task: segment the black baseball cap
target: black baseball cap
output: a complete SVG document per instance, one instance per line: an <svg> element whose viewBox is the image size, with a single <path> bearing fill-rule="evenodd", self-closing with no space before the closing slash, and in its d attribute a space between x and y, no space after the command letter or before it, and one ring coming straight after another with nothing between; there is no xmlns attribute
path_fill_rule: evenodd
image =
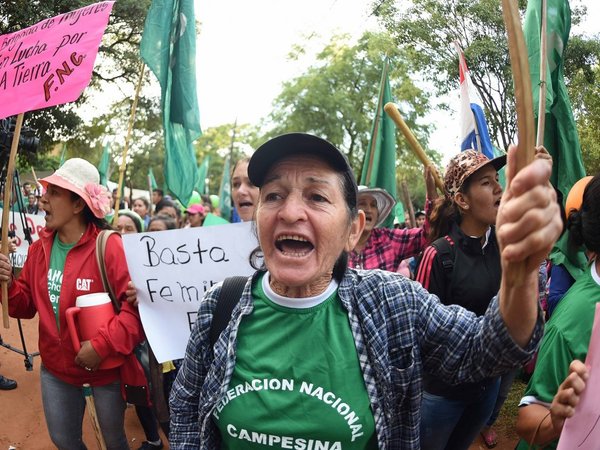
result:
<svg viewBox="0 0 600 450"><path fill-rule="evenodd" d="M266 174L274 164L287 157L298 154L305 155L314 155L326 161L332 168L348 177L356 188L356 181L352 170L346 157L337 147L326 140L307 133L294 132L277 136L271 139L259 146L250 159L248 167L248 176L251 182L256 186L260 188L264 183Z"/></svg>

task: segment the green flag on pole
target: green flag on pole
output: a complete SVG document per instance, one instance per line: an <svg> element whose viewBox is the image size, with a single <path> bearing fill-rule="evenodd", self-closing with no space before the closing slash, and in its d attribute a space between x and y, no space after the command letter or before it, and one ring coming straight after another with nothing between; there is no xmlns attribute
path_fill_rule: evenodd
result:
<svg viewBox="0 0 600 450"><path fill-rule="evenodd" d="M206 184L206 180L208 172L210 157L209 155L206 155L202 163L198 168L198 181L196 186L196 190L201 194L208 194L208 190Z"/></svg>
<svg viewBox="0 0 600 450"><path fill-rule="evenodd" d="M100 177L100 185L107 186L109 168L110 166L110 159L109 148L108 144L105 144L103 150L103 151L98 168L98 170Z"/></svg>
<svg viewBox="0 0 600 450"><path fill-rule="evenodd" d="M229 221L231 217L232 210L231 203L231 188L230 165L230 161L229 157L227 157L224 164L223 170L223 174L221 183L219 191L219 208L221 213L221 217Z"/></svg>
<svg viewBox="0 0 600 450"><path fill-rule="evenodd" d="M148 171L148 175L149 183L151 187L152 190L157 189L158 186L154 175L153 172L152 168L150 167Z"/></svg>
<svg viewBox="0 0 600 450"><path fill-rule="evenodd" d="M65 160L66 150L67 152L67 143L65 142L62 143L62 148L59 161L59 167L60 167L64 164Z"/></svg>
<svg viewBox="0 0 600 450"><path fill-rule="evenodd" d="M546 90L546 102L544 140L544 145L553 158L552 185L562 193L564 202L572 185L585 175L578 134L564 80L564 51L567 45L571 24L571 11L567 0L547 0L547 35L543 38L547 39L546 75L547 79ZM529 62L533 91L534 116L538 116L537 108L540 92L540 43L542 8L542 0L528 0L524 23L524 31L529 57Z"/></svg>
<svg viewBox="0 0 600 450"><path fill-rule="evenodd" d="M396 149L395 126L391 118L384 112L383 107L386 103L392 101L391 89L389 82L389 61L386 59L382 75L376 113L372 128L370 142L366 152L361 174L360 184L370 187L376 187L384 189L397 200L396 175L395 167L396 155ZM393 217L391 214L382 226L392 228L393 224Z"/></svg>
<svg viewBox="0 0 600 450"><path fill-rule="evenodd" d="M551 178L551 184L562 193L564 203L573 184L585 176L578 134L564 80L564 61L563 56L569 36L571 23L571 11L567 0L546 0L547 9L546 36L541 37L542 0L529 0L524 21L524 31L529 57L529 61L533 92L534 112L536 119L540 113L537 109L540 92L540 46L541 38L545 38L547 43L546 69L546 101L544 139L544 145L553 158L553 166ZM556 265L563 265L575 279L582 272L587 262L583 250L571 245L568 229L557 242L549 255L549 259Z"/></svg>
<svg viewBox="0 0 600 450"><path fill-rule="evenodd" d="M195 61L196 35L194 5L193 0L153 0L146 18L140 49L141 57L156 76L161 86L161 101L163 117L165 152L164 176L167 187L182 204L187 204L197 183L197 164L192 143L201 135L200 121L196 89Z"/></svg>

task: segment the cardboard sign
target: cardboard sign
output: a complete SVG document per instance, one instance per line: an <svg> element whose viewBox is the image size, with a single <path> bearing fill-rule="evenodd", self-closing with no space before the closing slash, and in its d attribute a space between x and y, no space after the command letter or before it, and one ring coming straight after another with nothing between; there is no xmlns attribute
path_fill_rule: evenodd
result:
<svg viewBox="0 0 600 450"><path fill-rule="evenodd" d="M73 101L78 98L90 81L96 55L114 2L107 1L94 4L51 18L46 19L32 26L13 33L0 36L0 111L0 119L23 112L54 106Z"/></svg>
<svg viewBox="0 0 600 450"><path fill-rule="evenodd" d="M22 268L26 260L29 244L25 237L25 227L29 228L29 231L33 241L39 240L39 231L45 227L45 220L43 215L24 214L24 224L23 222L21 213L16 213L10 212L9 216L11 223L9 225L9 232L15 231L17 249L15 253L11 254L13 267ZM0 208L0 217L2 213L2 208Z"/></svg>
<svg viewBox="0 0 600 450"><path fill-rule="evenodd" d="M600 302L596 307L593 327L586 362L590 375L575 411L574 415L566 420L562 431L557 450L595 450L599 448L600 440L600 404L598 400L600 396Z"/></svg>
<svg viewBox="0 0 600 450"><path fill-rule="evenodd" d="M249 255L258 245L255 237L251 230L251 222L224 225L124 235L123 240L129 271L138 293L139 311L148 341L159 362L183 358L192 327L196 320L199 306L205 294L211 287L231 275L251 275L254 271L249 262Z"/></svg>

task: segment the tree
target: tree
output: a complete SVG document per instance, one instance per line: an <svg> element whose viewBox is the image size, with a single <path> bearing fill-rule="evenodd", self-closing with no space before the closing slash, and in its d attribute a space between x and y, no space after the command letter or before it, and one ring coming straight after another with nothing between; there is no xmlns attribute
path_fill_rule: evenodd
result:
<svg viewBox="0 0 600 450"><path fill-rule="evenodd" d="M598 139L598 131L600 128L600 86L595 82L600 76L600 67L596 66L592 71L587 73L583 70L571 74L571 82L568 87L570 94L574 111L576 111L576 118L584 165L587 174L594 175L600 172L600 142Z"/></svg>
<svg viewBox="0 0 600 450"><path fill-rule="evenodd" d="M223 174L225 158L229 156L231 159L231 169L238 160L248 156L252 151L257 141L257 129L247 124L224 124L219 126L206 129L203 134L195 143L198 164L202 162L205 156L210 156L210 160L209 169L207 177L209 181L208 191L213 194L218 193Z"/></svg>
<svg viewBox="0 0 600 450"><path fill-rule="evenodd" d="M311 132L327 139L346 153L359 179L365 149L368 145L372 123L374 119L382 69L386 54L391 60L390 82L393 96L401 107L406 121L425 147L430 127L419 122L429 109L428 95L412 80L414 63L413 54L398 48L387 34L365 33L354 46L348 45L348 36L336 36L316 57L316 63L300 76L285 83L281 92L274 102L273 112L268 118L267 123L271 127L264 138L291 131ZM400 176L410 178L413 186L422 185L422 167L398 132L398 155L396 171ZM440 156L432 151L430 155L434 161L439 161ZM304 54L305 50L299 45L294 54Z"/></svg>
<svg viewBox="0 0 600 450"><path fill-rule="evenodd" d="M458 87L458 59L452 43L456 40L464 50L471 72L473 83L484 103L491 136L495 136L500 146L505 149L514 141L516 133L516 121L513 85L500 0L410 0L382 0L376 8L375 13L384 26L395 38L397 45L414 50L416 63L421 67L423 76L433 84L438 94L444 94ZM598 40L572 35L567 48L565 58L571 65L570 72L576 72L580 69L589 72L598 61L600 53L593 43ZM573 24L578 23L585 14L586 8L573 7ZM519 7L523 13L526 7L526 0L519 0ZM576 58L569 56L578 53Z"/></svg>

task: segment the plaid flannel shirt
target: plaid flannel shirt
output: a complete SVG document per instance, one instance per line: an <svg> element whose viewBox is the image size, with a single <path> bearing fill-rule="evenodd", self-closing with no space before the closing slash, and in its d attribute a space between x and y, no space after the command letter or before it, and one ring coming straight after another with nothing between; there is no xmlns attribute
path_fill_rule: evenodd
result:
<svg viewBox="0 0 600 450"><path fill-rule="evenodd" d="M432 206L432 200L427 200L425 204L425 209L426 219L422 228L409 228L399 229L377 228L373 228L364 248L360 252L350 251L348 263L349 267L361 269L379 269L393 272L397 272L401 262L405 259L418 255L427 245L427 237L430 226L428 217Z"/></svg>
<svg viewBox="0 0 600 450"><path fill-rule="evenodd" d="M375 422L379 449L418 449L422 374L424 370L455 383L469 382L497 375L521 364L531 358L543 334L543 320L540 314L530 343L523 349L517 346L510 336L499 313L497 298L492 301L486 315L479 317L459 307L443 305L417 283L391 272L348 269L339 287L339 296L347 312ZM235 364L236 335L242 318L252 312L251 285L257 274L247 282L240 301L234 310L229 324L212 349L209 342L209 332L212 315L222 284L214 287L201 303L197 321L192 331L183 363L172 390L170 399L171 413L170 447L175 450L192 449L218 449L221 437L211 416L215 406L226 394Z"/></svg>

